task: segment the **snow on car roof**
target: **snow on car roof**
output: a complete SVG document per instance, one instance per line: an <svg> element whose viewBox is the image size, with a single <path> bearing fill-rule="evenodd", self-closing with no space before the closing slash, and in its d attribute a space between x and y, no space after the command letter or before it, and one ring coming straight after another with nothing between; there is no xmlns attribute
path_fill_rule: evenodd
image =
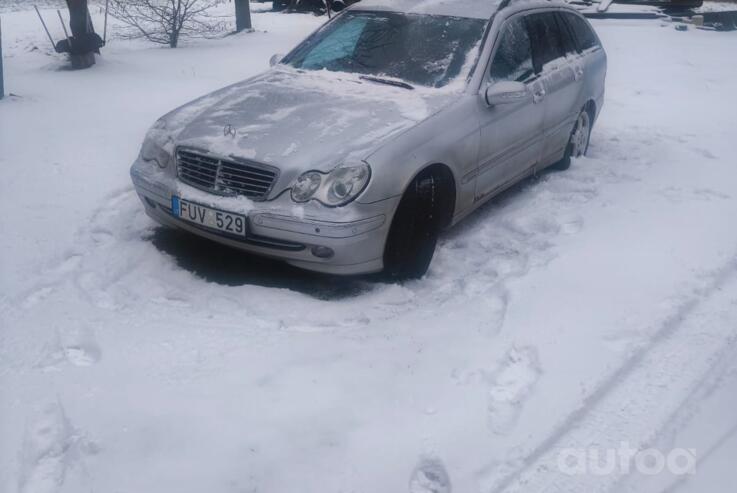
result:
<svg viewBox="0 0 737 493"><path fill-rule="evenodd" d="M362 10L385 10L420 14L441 15L475 18L488 19L498 10L502 0L363 0L352 8Z"/></svg>

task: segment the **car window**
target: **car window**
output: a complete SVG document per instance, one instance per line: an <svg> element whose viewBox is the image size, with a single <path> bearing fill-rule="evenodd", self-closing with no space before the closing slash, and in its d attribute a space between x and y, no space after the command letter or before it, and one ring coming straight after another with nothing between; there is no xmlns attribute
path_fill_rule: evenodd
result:
<svg viewBox="0 0 737 493"><path fill-rule="evenodd" d="M395 78L414 84L435 87L441 87L467 73L471 67L470 61L474 61L489 20L443 16L377 11L346 11L313 36L298 46L283 62L299 69L347 72L370 76Z"/></svg>
<svg viewBox="0 0 737 493"><path fill-rule="evenodd" d="M499 38L499 43L490 68L490 78L492 82L505 81L524 81L535 73L533 63L530 38L524 18L520 16L506 23Z"/></svg>
<svg viewBox="0 0 737 493"><path fill-rule="evenodd" d="M574 34L580 51L584 51L596 47L600 46L599 40L586 20L572 13L564 12L561 14Z"/></svg>
<svg viewBox="0 0 737 493"><path fill-rule="evenodd" d="M533 55L536 71L543 71L546 65L555 60L564 56L566 52L564 39L553 12L545 12L547 13L530 14L527 18L530 37L532 44Z"/></svg>
<svg viewBox="0 0 737 493"><path fill-rule="evenodd" d="M562 18L559 13L556 13L555 16L556 21L563 45L563 48L566 55L574 55L580 53L571 29Z"/></svg>

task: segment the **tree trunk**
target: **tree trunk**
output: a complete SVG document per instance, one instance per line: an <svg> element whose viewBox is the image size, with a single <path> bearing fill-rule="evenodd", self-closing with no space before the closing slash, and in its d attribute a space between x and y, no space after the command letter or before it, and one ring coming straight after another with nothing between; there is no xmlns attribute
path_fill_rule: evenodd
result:
<svg viewBox="0 0 737 493"><path fill-rule="evenodd" d="M176 9L172 12L171 27L171 32L169 38L169 44L170 48L177 48L179 39L180 32L183 25L183 21L181 17L182 13L182 4L181 0L177 0Z"/></svg>
<svg viewBox="0 0 737 493"><path fill-rule="evenodd" d="M179 31L175 30L173 30L169 37L169 44L170 48L177 48L178 44L179 36Z"/></svg>
<svg viewBox="0 0 737 493"><path fill-rule="evenodd" d="M84 54L71 54L70 57L71 62L74 69L85 69L95 65L96 61L95 59L95 55L92 51Z"/></svg>
<svg viewBox="0 0 737 493"><path fill-rule="evenodd" d="M80 39L88 33L89 23L89 15L88 11L87 0L67 0L67 3L70 14L70 24L72 36Z"/></svg>
<svg viewBox="0 0 737 493"><path fill-rule="evenodd" d="M252 29L252 24L250 10L250 4L249 0L235 0L236 23L236 27L237 33L247 29L249 30Z"/></svg>
<svg viewBox="0 0 737 493"><path fill-rule="evenodd" d="M72 65L74 69L83 69L91 67L95 64L95 60L94 51L87 52L85 48L88 35L94 31L91 25L90 16L87 3L87 0L66 0L70 15L70 26L72 34L72 38L70 48L70 57Z"/></svg>

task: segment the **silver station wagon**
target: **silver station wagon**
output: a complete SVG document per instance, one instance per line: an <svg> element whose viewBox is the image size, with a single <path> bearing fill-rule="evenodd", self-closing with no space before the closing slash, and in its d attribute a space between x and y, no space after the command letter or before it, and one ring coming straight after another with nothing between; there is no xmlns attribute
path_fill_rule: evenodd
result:
<svg viewBox="0 0 737 493"><path fill-rule="evenodd" d="M132 180L148 214L157 221L256 254L278 258L302 268L336 274L386 273L393 278L417 278L425 274L432 260L439 232L463 219L490 198L524 178L547 167L567 169L572 159L587 152L592 127L603 105L607 59L598 37L584 17L564 4L532 0L363 0L340 13L282 58L274 55L270 71L196 100L159 119L149 132L131 172Z"/></svg>

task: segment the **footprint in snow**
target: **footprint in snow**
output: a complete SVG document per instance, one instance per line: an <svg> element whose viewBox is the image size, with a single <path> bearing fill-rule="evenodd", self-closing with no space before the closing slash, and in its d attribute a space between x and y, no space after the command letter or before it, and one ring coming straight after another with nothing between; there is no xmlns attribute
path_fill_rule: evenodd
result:
<svg viewBox="0 0 737 493"><path fill-rule="evenodd" d="M703 200L709 201L714 200L723 200L730 199L731 196L712 189L704 188L700 188L693 191L695 196Z"/></svg>
<svg viewBox="0 0 737 493"><path fill-rule="evenodd" d="M28 423L25 430L22 449L19 479L19 493L44 492L53 492L63 484L65 473L65 454L69 446L71 430L63 409L60 403L54 403L49 405Z"/></svg>
<svg viewBox="0 0 737 493"><path fill-rule="evenodd" d="M517 420L525 402L529 397L533 388L541 374L537 351L534 347L525 347L523 348L514 348L509 351L500 365L488 378L490 384L488 406L488 423L490 430L497 434L505 434L511 431Z"/></svg>
<svg viewBox="0 0 737 493"><path fill-rule="evenodd" d="M26 424L20 458L18 481L18 493L52 493L58 491L64 483L69 467L83 455L96 453L98 449L94 444L88 441L76 430L70 425L61 402L57 401L49 404L34 416L30 417Z"/></svg>
<svg viewBox="0 0 737 493"><path fill-rule="evenodd" d="M47 286L35 290L28 295L26 297L21 306L25 309L29 309L33 307L48 297L55 290L51 287Z"/></svg>
<svg viewBox="0 0 737 493"><path fill-rule="evenodd" d="M36 367L45 370L58 370L61 364L68 363L80 367L92 366L98 362L102 356L102 352L96 340L94 333L90 328L84 327L69 331L63 333L57 332L53 341L45 346L42 357Z"/></svg>
<svg viewBox="0 0 737 493"><path fill-rule="evenodd" d="M416 467L411 476L409 486L409 493L451 493L451 483L447 472L443 464L439 459L433 458L424 458Z"/></svg>
<svg viewBox="0 0 737 493"><path fill-rule="evenodd" d="M703 157L707 159L714 160L719 158L711 152L707 149L701 148L695 148L694 151Z"/></svg>
<svg viewBox="0 0 737 493"><path fill-rule="evenodd" d="M91 366L97 362L100 358L100 353L99 348L86 346L88 347L69 346L64 348L64 353L67 360L72 364L80 367L87 366Z"/></svg>
<svg viewBox="0 0 737 493"><path fill-rule="evenodd" d="M96 363L101 359L102 353L92 329L88 327L81 327L67 333L62 336L63 351L68 361L74 365L79 366L90 366Z"/></svg>
<svg viewBox="0 0 737 493"><path fill-rule="evenodd" d="M579 233L583 228L584 222L581 216L576 215L574 216L566 216L561 219L561 232L567 235L571 235Z"/></svg>

